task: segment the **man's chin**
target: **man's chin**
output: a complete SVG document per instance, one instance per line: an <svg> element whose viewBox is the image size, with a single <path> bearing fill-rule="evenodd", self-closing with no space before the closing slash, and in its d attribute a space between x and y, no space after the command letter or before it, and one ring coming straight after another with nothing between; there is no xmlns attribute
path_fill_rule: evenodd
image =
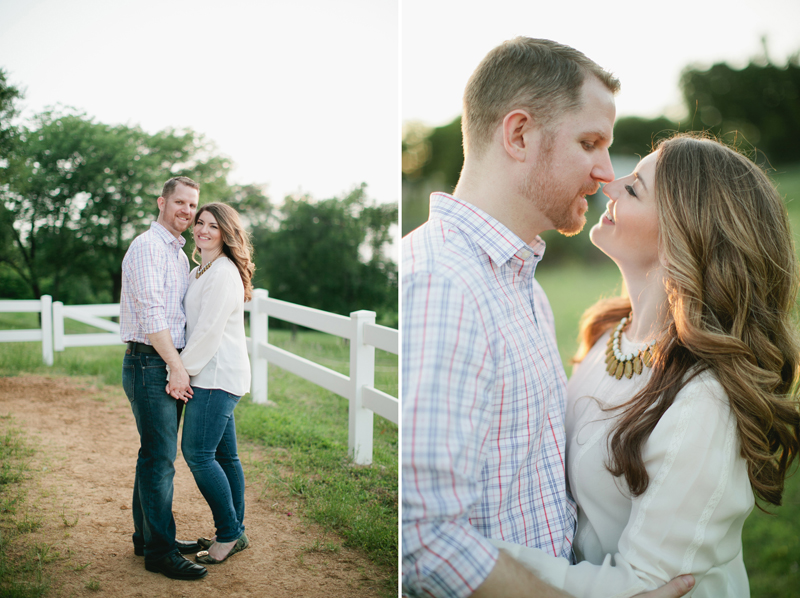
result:
<svg viewBox="0 0 800 598"><path fill-rule="evenodd" d="M586 223L586 218L584 214L578 218L555 228L556 230L564 236L569 237L576 235L582 231Z"/></svg>

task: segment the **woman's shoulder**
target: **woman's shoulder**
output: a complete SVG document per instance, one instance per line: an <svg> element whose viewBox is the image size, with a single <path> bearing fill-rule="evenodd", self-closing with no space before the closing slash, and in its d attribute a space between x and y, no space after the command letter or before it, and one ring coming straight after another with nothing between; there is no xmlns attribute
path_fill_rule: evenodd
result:
<svg viewBox="0 0 800 598"><path fill-rule="evenodd" d="M675 402L678 403L682 401L698 399L702 401L708 401L710 405L715 405L719 408L725 410L729 409L729 403L727 393L714 372L710 370L706 369L692 376L679 391L676 396Z"/></svg>
<svg viewBox="0 0 800 598"><path fill-rule="evenodd" d="M663 431L674 428L679 430L697 427L705 433L710 433L712 428L718 425L723 429L736 425L729 402L727 393L713 371L705 370L693 376L679 391L675 397L674 401L662 417L657 427Z"/></svg>

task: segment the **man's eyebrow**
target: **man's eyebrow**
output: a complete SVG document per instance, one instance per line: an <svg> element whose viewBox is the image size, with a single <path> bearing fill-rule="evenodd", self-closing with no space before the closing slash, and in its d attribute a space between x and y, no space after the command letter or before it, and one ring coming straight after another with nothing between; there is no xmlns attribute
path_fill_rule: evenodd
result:
<svg viewBox="0 0 800 598"><path fill-rule="evenodd" d="M610 145L613 138L613 133L611 139L603 132L599 130L595 131L587 131L584 135L598 138L604 142L606 142Z"/></svg>

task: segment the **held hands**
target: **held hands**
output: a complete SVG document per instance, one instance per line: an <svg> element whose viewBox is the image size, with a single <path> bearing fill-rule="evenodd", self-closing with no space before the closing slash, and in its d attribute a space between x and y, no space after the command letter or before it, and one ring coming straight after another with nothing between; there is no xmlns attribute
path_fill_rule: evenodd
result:
<svg viewBox="0 0 800 598"><path fill-rule="evenodd" d="M185 368L181 367L176 369L170 368L168 383L165 390L167 394L177 400L182 400L185 404L192 397L193 391L190 385L190 380Z"/></svg>

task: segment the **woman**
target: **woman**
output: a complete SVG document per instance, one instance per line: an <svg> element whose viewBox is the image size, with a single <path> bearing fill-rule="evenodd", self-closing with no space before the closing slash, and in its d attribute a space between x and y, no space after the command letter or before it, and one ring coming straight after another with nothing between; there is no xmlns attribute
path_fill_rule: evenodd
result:
<svg viewBox="0 0 800 598"><path fill-rule="evenodd" d="M193 259L198 262L196 254L200 253L199 265L190 274L190 285L183 300L187 319L187 344L181 354L182 362L190 376L193 396L186 402L181 449L201 492L211 508L216 528L216 539L197 541L208 549L197 554L196 561L205 564L220 563L249 546L244 527L244 475L237 451L234 409L241 396L250 388L250 369L244 325L244 303L251 298L254 266L251 261L251 245L236 211L223 203L211 203L201 207L195 215L193 233L195 244ZM176 398L187 399L172 393Z"/></svg>
<svg viewBox="0 0 800 598"><path fill-rule="evenodd" d="M679 574L692 573L697 580L692 596L750 596L742 555L741 527L754 505L754 495L766 503L780 505L785 475L799 448L800 426L797 404L799 346L793 314L798 282L798 266L785 208L776 190L758 167L731 149L713 140L682 135L668 140L641 161L634 173L605 186L608 208L591 232L591 241L617 263L625 282L624 296L599 302L583 315L578 364L568 385L567 428L567 469L571 491L580 508L574 548L579 564L573 565L538 552L499 543L555 585L576 596L628 596L660 586Z"/></svg>

